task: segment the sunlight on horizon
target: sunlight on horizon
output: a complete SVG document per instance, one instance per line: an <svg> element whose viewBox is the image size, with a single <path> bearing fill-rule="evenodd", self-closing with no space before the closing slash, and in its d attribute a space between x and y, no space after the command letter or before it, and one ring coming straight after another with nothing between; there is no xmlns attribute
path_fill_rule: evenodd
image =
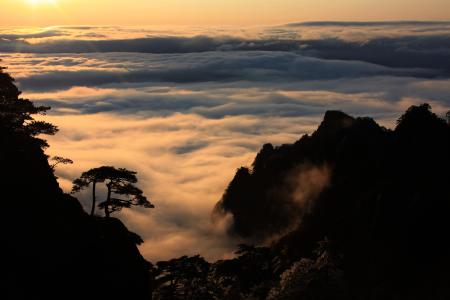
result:
<svg viewBox="0 0 450 300"><path fill-rule="evenodd" d="M239 25L250 26L284 24L292 22L309 21L323 21L327 20L340 21L425 20L450 20L450 2L441 0L429 0L425 6L424 1L416 0L405 1L375 0L362 1L356 0L335 1L329 0L318 1L306 0L267 0L262 2L255 0L218 0L214 1L196 0L164 0L144 1L140 0L118 1L99 0L95 1L79 0L0 0L3 15L0 21L0 26L43 26L80 24L99 25L218 25Z"/></svg>

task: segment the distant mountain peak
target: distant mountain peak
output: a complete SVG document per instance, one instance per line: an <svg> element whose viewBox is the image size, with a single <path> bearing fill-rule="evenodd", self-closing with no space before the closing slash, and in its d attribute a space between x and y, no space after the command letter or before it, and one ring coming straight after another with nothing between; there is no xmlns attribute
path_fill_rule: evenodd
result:
<svg viewBox="0 0 450 300"><path fill-rule="evenodd" d="M353 125L355 121L354 118L340 111L332 110L326 112L323 120L314 135L333 134L342 129L347 128Z"/></svg>

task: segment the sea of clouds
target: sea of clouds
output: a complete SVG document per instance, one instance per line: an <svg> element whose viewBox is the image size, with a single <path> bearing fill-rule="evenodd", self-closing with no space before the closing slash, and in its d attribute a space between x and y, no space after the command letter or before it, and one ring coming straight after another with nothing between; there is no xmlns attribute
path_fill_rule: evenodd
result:
<svg viewBox="0 0 450 300"><path fill-rule="evenodd" d="M143 27L101 27L83 26L40 28L0 28L0 62L16 79L26 98L52 107L47 119L60 127L60 133L49 139L51 146L47 151L49 155L60 155L73 158L75 165L58 167L57 174L63 188L69 192L72 180L84 170L101 165L112 165L138 170L141 186L157 207L152 210L125 210L118 216L133 230L140 234L146 242L140 247L145 257L153 261L184 255L201 254L211 260L231 256L238 241L227 236L224 231L226 224L219 226L211 224L211 211L239 166L249 165L262 144L269 142L276 144L289 143L316 129L325 110L338 109L356 116L371 116L385 126L394 127L396 118L410 105L429 102L437 114L444 115L450 108L450 22L386 22L380 23L326 22L288 24L281 26L245 28ZM79 195L84 205L89 206L88 193Z"/></svg>

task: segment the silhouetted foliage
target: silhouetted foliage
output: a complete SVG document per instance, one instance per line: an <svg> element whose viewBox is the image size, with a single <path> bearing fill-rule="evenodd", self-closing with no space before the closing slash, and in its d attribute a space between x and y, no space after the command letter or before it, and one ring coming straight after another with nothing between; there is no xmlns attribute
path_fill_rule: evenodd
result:
<svg viewBox="0 0 450 300"><path fill-rule="evenodd" d="M0 68L0 126L5 130L9 130L18 134L33 137L35 137L40 134L54 135L57 131L57 127L49 123L42 121L36 121L32 116L36 114L44 114L51 107L41 106L35 106L32 102L27 99L20 98L21 93L15 85L14 80L9 74L3 72L4 68ZM47 143L41 139L36 138L33 140L41 146L39 147L48 147Z"/></svg>
<svg viewBox="0 0 450 300"><path fill-rule="evenodd" d="M69 164L73 164L73 160L59 156L55 156L50 159L54 162L51 164L51 168L54 170L56 167L57 166L61 164L65 165Z"/></svg>
<svg viewBox="0 0 450 300"><path fill-rule="evenodd" d="M200 300L211 299L264 299L274 282L274 274L271 263L272 255L269 248L240 245L235 259L219 261L212 264L208 263L200 256L189 257L185 256L167 261L158 262L154 271L155 280L155 291L153 295L155 299L161 300L166 299L196 299Z"/></svg>
<svg viewBox="0 0 450 300"><path fill-rule="evenodd" d="M78 178L73 181L72 193L75 193L80 191L86 188L91 184L92 184L92 204L91 211L90 215L93 216L95 212L96 202L96 186L98 182L103 182L105 181L105 177L103 173L102 174L102 169L96 168L95 168L82 173L82 175Z"/></svg>
<svg viewBox="0 0 450 300"><path fill-rule="evenodd" d="M109 217L111 213L119 211L123 208L129 208L132 206L141 206L147 208L154 208L154 205L147 200L142 191L133 184L137 182L136 172L121 168L118 169L110 166L101 166L103 167L94 168L82 173L81 177L74 180L73 185L72 192L75 193L87 187L92 183L92 204L91 215L94 215L96 200L96 184L106 182L107 193L107 197L105 201L99 204L99 208L104 209L106 217ZM117 198L117 196L121 196L126 198Z"/></svg>
<svg viewBox="0 0 450 300"><path fill-rule="evenodd" d="M210 264L201 257L199 256L190 257L184 256L177 259L173 259L169 261L162 261L157 263L157 275L155 280L157 283L158 288L156 293L154 293L154 299L217 299L214 292L217 288L208 281L208 275Z"/></svg>
<svg viewBox="0 0 450 300"><path fill-rule="evenodd" d="M236 252L237 258L231 260L221 261L217 262L214 266L214 272L215 276L220 278L222 283L228 291L230 299L234 297L241 299L245 299L254 297L257 299L263 299L270 289L273 284L274 275L273 254L269 248L249 246L249 245L238 245L238 249Z"/></svg>
<svg viewBox="0 0 450 300"><path fill-rule="evenodd" d="M327 299L331 300L338 299L349 299L348 295L346 295L345 288L344 276L342 268L343 264L342 258L338 254L334 252L328 240L320 241L318 248L314 252L316 256L312 258L303 258L298 261L293 263L290 267L281 274L279 282L273 287L266 298L272 300L289 299Z"/></svg>

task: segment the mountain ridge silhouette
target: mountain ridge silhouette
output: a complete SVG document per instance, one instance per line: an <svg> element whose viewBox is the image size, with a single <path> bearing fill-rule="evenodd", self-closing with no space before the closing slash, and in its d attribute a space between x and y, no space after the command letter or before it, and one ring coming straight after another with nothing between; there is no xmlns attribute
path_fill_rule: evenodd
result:
<svg viewBox="0 0 450 300"><path fill-rule="evenodd" d="M6 280L2 282L0 297L6 299L149 299L151 294L149 271L151 264L142 257L136 245L142 242L139 236L128 231L121 221L113 218L109 219L88 216L76 198L64 193L59 186L53 170L43 149L46 145L45 141L34 136L35 131L51 129L50 123L35 123L30 116L40 110L25 99L20 99L20 94L11 77L0 69L0 152L2 208L3 212L0 224L2 231L2 272Z"/></svg>

